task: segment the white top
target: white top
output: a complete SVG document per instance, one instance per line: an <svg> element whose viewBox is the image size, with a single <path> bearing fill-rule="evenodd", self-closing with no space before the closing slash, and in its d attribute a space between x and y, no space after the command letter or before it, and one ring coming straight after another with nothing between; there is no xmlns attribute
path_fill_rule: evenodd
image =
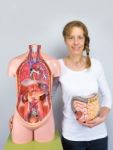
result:
<svg viewBox="0 0 113 150"><path fill-rule="evenodd" d="M63 105L64 103L63 110L63 114L62 129L62 133L63 137L69 140L76 141L86 141L98 139L107 136L107 132L106 128L105 123L102 123L92 128L87 127L80 124L79 124L75 118L74 114L71 107L71 100L73 96L88 96L92 94L93 93L98 93L98 91L101 95L101 106L105 106L111 108L111 106L112 100L110 91L104 74L103 68L100 62L97 60L93 58L91 58L91 65L90 69L85 69L81 71L74 71L67 67L64 63L63 59L60 59L59 61L61 65L61 75L59 79L60 83L61 83L62 93Z"/></svg>

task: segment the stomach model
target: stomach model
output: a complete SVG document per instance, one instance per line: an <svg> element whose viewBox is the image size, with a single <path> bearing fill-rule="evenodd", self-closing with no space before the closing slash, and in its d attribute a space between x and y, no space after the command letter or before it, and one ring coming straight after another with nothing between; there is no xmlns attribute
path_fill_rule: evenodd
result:
<svg viewBox="0 0 113 150"><path fill-rule="evenodd" d="M35 123L42 120L42 119L46 117L46 116L49 112L51 108L51 99L50 95L51 91L51 72L48 66L40 54L40 50L41 46L39 44L37 47L37 52L36 50L35 55L33 55L34 53L32 50L32 46L30 44L29 48L29 52L28 56L24 62L22 62L17 71L17 87L18 93L17 110L20 116L26 121L30 123Z"/></svg>
<svg viewBox="0 0 113 150"><path fill-rule="evenodd" d="M99 98L98 94L93 94L89 96L84 98L85 97L79 97L81 96L75 97L73 97L71 103L73 112L74 112L76 119L80 121L80 122L84 122L94 119L98 114L100 109L99 104Z"/></svg>

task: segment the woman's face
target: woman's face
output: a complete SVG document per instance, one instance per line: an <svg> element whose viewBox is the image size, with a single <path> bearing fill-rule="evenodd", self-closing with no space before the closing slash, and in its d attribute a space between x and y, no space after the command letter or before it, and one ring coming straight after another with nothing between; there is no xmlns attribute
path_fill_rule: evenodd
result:
<svg viewBox="0 0 113 150"><path fill-rule="evenodd" d="M73 27L71 33L70 31L70 35L65 38L65 42L68 48L70 54L73 55L81 55L83 52L85 41L84 32L82 28L78 27Z"/></svg>

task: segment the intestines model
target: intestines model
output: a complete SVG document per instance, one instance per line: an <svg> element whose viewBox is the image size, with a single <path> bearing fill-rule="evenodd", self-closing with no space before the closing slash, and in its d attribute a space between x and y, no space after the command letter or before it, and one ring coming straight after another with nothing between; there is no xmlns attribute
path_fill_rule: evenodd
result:
<svg viewBox="0 0 113 150"><path fill-rule="evenodd" d="M52 89L53 77L58 77L60 72L60 69L58 61L52 57L42 53L41 50L41 45L37 45L33 44L35 45L29 45L29 51L26 53L13 59L10 63L9 66L9 75L14 76L16 76L17 90L17 97L16 110L14 114L13 120L12 137L13 142L23 144L21 143L26 143L33 140L44 142L50 141L54 138L55 130L53 114L51 100L52 102L51 95Z"/></svg>
<svg viewBox="0 0 113 150"><path fill-rule="evenodd" d="M72 98L72 103L71 101L72 107L72 109L75 115L76 119L77 120L81 122L85 122L84 123L93 119L99 114L100 107L99 100L99 95L96 93L94 93L92 94L87 97L83 97L77 96Z"/></svg>
<svg viewBox="0 0 113 150"><path fill-rule="evenodd" d="M19 67L17 71L17 75L18 97L17 109L19 113L24 120L28 122L33 123L43 120L43 118L47 115L50 110L51 106L50 96L51 90L51 72L48 66L44 60L41 56L39 52L40 50L40 46L38 46L37 53L36 53L37 55L32 56L32 47L30 44L29 48L30 50L29 52L28 59L23 62Z"/></svg>

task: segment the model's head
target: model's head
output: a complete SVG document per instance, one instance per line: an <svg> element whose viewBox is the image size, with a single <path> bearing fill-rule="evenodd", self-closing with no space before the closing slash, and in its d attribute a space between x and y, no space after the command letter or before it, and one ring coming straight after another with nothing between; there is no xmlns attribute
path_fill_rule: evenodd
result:
<svg viewBox="0 0 113 150"><path fill-rule="evenodd" d="M76 53L83 53L81 52L86 51L87 59L87 67L90 67L91 65L90 59L89 56L89 50L90 52L89 45L90 39L88 33L87 26L86 28L85 24L80 21L72 21L68 23L67 23L64 28L63 31L63 36L65 41L67 45L71 52L73 47L74 48L73 51L73 55L74 53L78 54ZM74 49L76 48L79 48L79 52L78 49Z"/></svg>

